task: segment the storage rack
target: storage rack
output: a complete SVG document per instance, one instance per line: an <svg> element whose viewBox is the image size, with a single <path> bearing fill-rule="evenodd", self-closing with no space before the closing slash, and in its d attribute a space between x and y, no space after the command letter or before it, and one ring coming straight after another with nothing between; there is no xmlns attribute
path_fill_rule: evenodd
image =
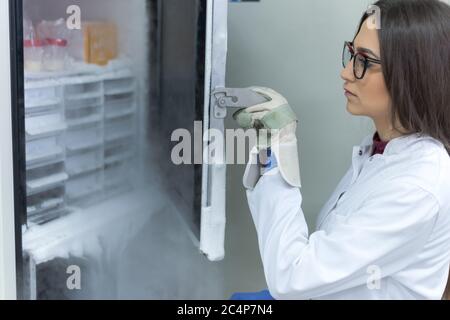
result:
<svg viewBox="0 0 450 320"><path fill-rule="evenodd" d="M25 109L27 188L27 209L28 221L41 224L59 217L72 211L89 205L130 189L133 185L131 174L137 149L137 81L129 68L96 70L88 73L59 76L52 75L35 78L25 79Z"/></svg>
<svg viewBox="0 0 450 320"><path fill-rule="evenodd" d="M65 194L66 183L69 178L65 168L65 134L67 127L64 118L64 106L62 98L63 86L56 81L46 79L38 82L27 82L25 88L25 116L26 150L26 171L27 207L28 219L33 222L41 223L66 213Z"/></svg>

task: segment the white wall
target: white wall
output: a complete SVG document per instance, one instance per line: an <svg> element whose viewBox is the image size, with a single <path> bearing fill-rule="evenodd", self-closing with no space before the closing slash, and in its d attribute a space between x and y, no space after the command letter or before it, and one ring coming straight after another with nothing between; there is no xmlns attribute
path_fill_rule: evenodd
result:
<svg viewBox="0 0 450 320"><path fill-rule="evenodd" d="M351 116L346 110L346 99L343 93L343 83L339 75L342 68L341 61L341 54L344 41L352 39L361 15L370 3L366 0L320 0L263 0L258 3L230 3L229 14L229 49L227 79L227 87L242 87L257 85L272 87L286 97L300 118L300 126L298 132L302 181L303 208L310 227L314 228L316 216L351 163L352 145L359 144L363 137L374 131L373 126L369 119ZM227 248L228 259L242 269L240 282L244 290L255 290L265 285L253 223L251 219L241 182L244 166L228 166L227 206L227 215L229 230L227 237ZM237 127L229 114L227 121L227 128Z"/></svg>

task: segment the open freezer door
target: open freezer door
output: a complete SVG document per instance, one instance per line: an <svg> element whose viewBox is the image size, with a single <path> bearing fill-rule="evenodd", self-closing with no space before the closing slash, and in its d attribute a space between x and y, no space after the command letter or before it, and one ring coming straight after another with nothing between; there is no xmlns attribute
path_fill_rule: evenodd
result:
<svg viewBox="0 0 450 320"><path fill-rule="evenodd" d="M225 152L221 152L221 156L216 154L213 163L209 163L203 164L201 225L200 242L200 249L210 260L215 261L220 260L224 258L224 244L226 217L225 209L226 189L226 163L224 158ZM227 0L218 0L209 2L208 10L206 59L205 94L204 129L219 132L224 136L224 115L215 113L215 98L211 94L215 87L225 87L225 81L227 50ZM204 144L204 159L208 159L213 151L210 148L211 136L207 135Z"/></svg>
<svg viewBox="0 0 450 320"><path fill-rule="evenodd" d="M224 133L224 116L215 114L211 92L217 87L224 87L225 81L227 46L227 0L153 0L152 6L151 30L156 30L151 36L151 47L158 49L151 52L151 66L150 70L152 87L150 113L158 116L150 118L159 135L150 137L161 149L160 165L163 169L167 184L167 190L189 230L195 243L210 261L223 260L224 254L225 206L225 185L226 171L225 164L209 164L205 161L210 153L210 138L207 134L213 130ZM184 132L189 136L190 156L176 149L185 142L181 137ZM174 160L174 155L183 158L182 162Z"/></svg>

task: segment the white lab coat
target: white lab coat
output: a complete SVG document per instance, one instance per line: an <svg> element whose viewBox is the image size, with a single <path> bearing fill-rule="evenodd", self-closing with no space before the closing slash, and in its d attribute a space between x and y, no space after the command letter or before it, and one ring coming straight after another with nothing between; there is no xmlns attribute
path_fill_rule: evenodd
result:
<svg viewBox="0 0 450 320"><path fill-rule="evenodd" d="M299 189L291 187L284 181L276 168L262 176L253 190L247 190L248 201L257 232L259 247L269 291L275 299L441 299L448 278L450 253L450 158L442 143L430 137L414 134L393 139L389 142L383 155L370 156L372 145L372 135L367 136L360 145L353 148L352 165L320 212L316 231L309 235L308 230L301 207L302 197ZM251 156L253 162L256 155L253 150Z"/></svg>

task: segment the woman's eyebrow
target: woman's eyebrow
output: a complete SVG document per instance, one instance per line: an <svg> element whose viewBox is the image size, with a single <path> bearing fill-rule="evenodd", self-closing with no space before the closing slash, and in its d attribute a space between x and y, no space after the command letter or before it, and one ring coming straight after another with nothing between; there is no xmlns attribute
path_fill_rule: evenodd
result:
<svg viewBox="0 0 450 320"><path fill-rule="evenodd" d="M367 48L361 47L357 47L357 49L356 47L357 51L367 53L373 55L376 59L380 59L373 51Z"/></svg>

